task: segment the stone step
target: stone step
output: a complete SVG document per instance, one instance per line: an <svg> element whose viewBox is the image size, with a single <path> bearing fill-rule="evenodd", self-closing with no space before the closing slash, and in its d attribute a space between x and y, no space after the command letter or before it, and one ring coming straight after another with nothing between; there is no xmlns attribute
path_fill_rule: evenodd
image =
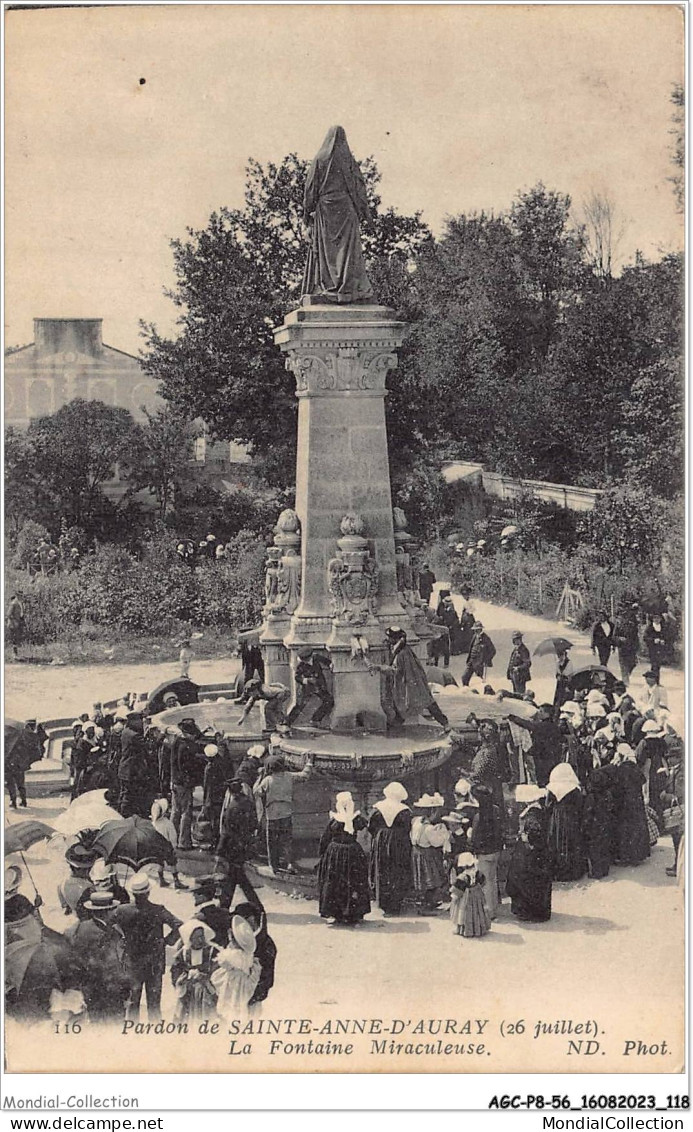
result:
<svg viewBox="0 0 693 1132"><path fill-rule="evenodd" d="M32 765L25 777L27 796L33 798L51 796L67 792L70 788L69 774L61 762L53 758L48 758Z"/></svg>

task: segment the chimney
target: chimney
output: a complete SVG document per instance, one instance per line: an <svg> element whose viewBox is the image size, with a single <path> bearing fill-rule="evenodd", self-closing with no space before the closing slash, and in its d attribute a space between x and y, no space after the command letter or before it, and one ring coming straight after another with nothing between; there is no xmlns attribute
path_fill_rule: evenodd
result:
<svg viewBox="0 0 693 1132"><path fill-rule="evenodd" d="M70 352L97 357L102 351L102 318L34 318L34 342L38 355L51 355Z"/></svg>

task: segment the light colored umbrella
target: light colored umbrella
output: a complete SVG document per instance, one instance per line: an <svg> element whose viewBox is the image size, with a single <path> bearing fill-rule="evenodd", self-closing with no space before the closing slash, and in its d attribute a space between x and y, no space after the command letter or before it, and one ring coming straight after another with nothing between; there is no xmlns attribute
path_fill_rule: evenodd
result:
<svg viewBox="0 0 693 1132"><path fill-rule="evenodd" d="M89 805L79 805L72 803L53 823L54 829L64 836L71 836L88 829L100 829L106 822L120 820L120 815L116 810L102 802Z"/></svg>
<svg viewBox="0 0 693 1132"><path fill-rule="evenodd" d="M107 805L106 800L107 789L105 788L86 792L80 795L70 803L70 808L75 808L84 806L103 805Z"/></svg>

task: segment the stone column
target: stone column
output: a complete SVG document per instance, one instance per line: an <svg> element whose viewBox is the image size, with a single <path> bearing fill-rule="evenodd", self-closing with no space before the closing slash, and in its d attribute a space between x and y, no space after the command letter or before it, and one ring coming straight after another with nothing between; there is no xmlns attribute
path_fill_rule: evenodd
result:
<svg viewBox="0 0 693 1132"><path fill-rule="evenodd" d="M383 659L384 627L397 623L416 640L409 613L403 606L398 590L384 401L386 376L397 364L396 350L404 340L406 327L389 308L378 306L345 306L313 305L310 301L288 314L283 325L275 330L275 341L286 355L286 367L295 375L299 405L295 510L301 523L302 584L301 599L284 642L291 652L303 645L325 646L329 638L335 677L335 700L340 702L340 670L348 677L350 710L342 714L356 719L355 671L348 619L342 617L339 632L333 632L334 602L329 569L344 533L341 524L346 515L359 516L369 557L377 566L378 582L375 605L365 622L360 619L357 630L367 643L375 664ZM371 683L363 695L370 726L382 722L373 692L378 680L363 668L362 679Z"/></svg>

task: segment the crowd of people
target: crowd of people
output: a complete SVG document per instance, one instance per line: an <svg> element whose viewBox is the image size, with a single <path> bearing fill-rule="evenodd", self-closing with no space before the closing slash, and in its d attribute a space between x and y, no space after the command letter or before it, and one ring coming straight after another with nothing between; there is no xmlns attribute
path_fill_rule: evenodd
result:
<svg viewBox="0 0 693 1132"><path fill-rule="evenodd" d="M260 1012L273 984L277 949L267 930L266 913L256 894L232 907L236 886L226 872L200 877L193 884L191 911L185 921L151 898L151 879L146 871L135 872L123 887L113 866L106 863L84 837L65 851L71 875L59 886L60 905L72 921L63 934L47 927L41 917L42 898L37 895L33 903L19 891L24 879L22 866L13 864L6 866L4 895L6 1004L8 1015L27 1021L87 1021L93 1024L138 1020L144 996L149 1022L160 1020L162 993L167 970L174 990L173 1022L218 1018L226 1021ZM32 974L27 969L27 952L41 967Z"/></svg>
<svg viewBox="0 0 693 1132"><path fill-rule="evenodd" d="M569 641L556 639L556 687L553 703L536 704L531 688L532 658L520 632L515 631L505 673L511 688L496 693L488 681L496 649L471 609L464 625L449 595L443 593L433 616L447 631L451 651L468 653L462 682L479 695L467 720L477 736L473 744L452 729L403 630L387 629L388 664L371 667L382 675L383 705L390 726L399 727L412 709L430 716L449 731L456 777L425 785L412 801L404 784L393 780L369 812L360 813L349 790L337 793L317 851L318 914L332 925L358 925L376 904L387 918L413 909L422 916L449 915L455 935L478 938L490 931L506 896L519 921L549 921L554 884L606 878L612 868L642 864L659 836L670 835L675 853L666 873L681 875L684 825L684 764L682 743L672 723L658 668L648 669L642 689L634 694L600 663L585 684L572 669ZM6 944L33 938L54 949L60 978L51 986L9 978L8 1009L25 1017L55 1016L71 1005L95 1022L138 1017L144 991L150 1021L159 1017L168 946L175 948L168 965L176 996L176 1018L231 1017L258 1009L272 986L276 948L267 933L266 915L245 866L264 854L270 873L295 872L293 837L294 784L315 774L311 761L299 773L287 766L277 746L302 712L318 727L334 706L328 672L319 649L298 652L295 707L287 713L288 688L267 683L255 638L241 636L242 671L238 686L239 723L260 703L264 738L240 756L230 734L199 727L191 714L166 727L149 717L146 695L125 694L111 710L98 703L73 722L70 766L72 802L99 789L118 816L142 818L171 848L156 866L160 886L186 890L178 858L195 847L210 851L215 872L194 881L192 914L185 922L151 899L151 876L139 871L123 886L95 843L97 831L83 831L64 855L70 874L58 890L61 908L74 919L63 936L49 931L41 921L40 906L20 894L21 870L13 864L6 876ZM591 641L602 663L618 648L623 621L613 623L600 612ZM11 806L27 804L20 759L6 758L5 778ZM40 757L46 736L35 720L28 720L24 740L12 749ZM181 677L188 677L192 652L188 640L181 645ZM163 708L181 707L175 690L163 694ZM232 906L237 888L243 903Z"/></svg>
<svg viewBox="0 0 693 1132"><path fill-rule="evenodd" d="M684 815L684 765L682 744L666 719L666 709L643 704L641 711L620 681L607 693L597 680L591 689L559 705L541 704L529 718L510 712L505 723L471 716L481 739L466 773L456 782L452 807L438 791L425 793L409 807L405 786L392 781L367 819L355 808L351 793L339 793L320 847L320 913L332 922L357 923L369 912L371 897L387 916L400 914L404 904L413 902L420 913L434 915L449 909L457 934L474 936L487 933L502 901L501 873L505 873L505 890L517 919L540 922L550 919L553 883L606 878L613 866L637 866L647 859L659 836L671 835L675 855L666 872L675 877L681 870ZM361 844L363 830L370 835L370 861Z"/></svg>

